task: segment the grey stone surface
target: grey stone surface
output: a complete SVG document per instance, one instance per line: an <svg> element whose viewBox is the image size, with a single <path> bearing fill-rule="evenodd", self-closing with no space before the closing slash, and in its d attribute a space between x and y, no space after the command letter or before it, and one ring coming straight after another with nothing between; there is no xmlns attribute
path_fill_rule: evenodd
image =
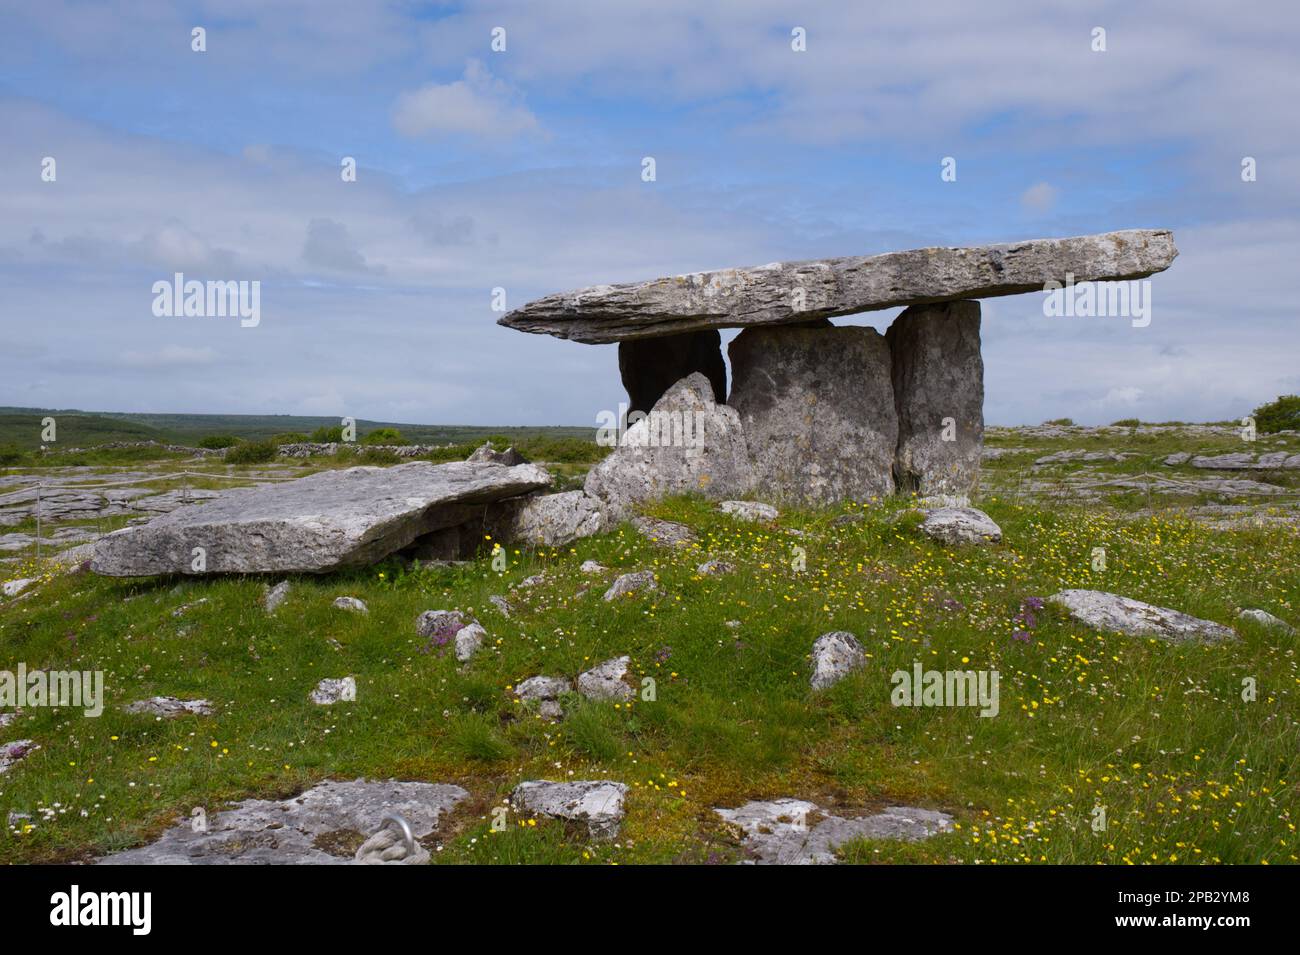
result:
<svg viewBox="0 0 1300 955"><path fill-rule="evenodd" d="M590 575L603 573L608 570L605 566L594 560L586 560L581 564L579 569L581 573Z"/></svg>
<svg viewBox="0 0 1300 955"><path fill-rule="evenodd" d="M340 596L333 601L332 605L337 609L364 614L368 614L368 608L364 601L354 597L348 596Z"/></svg>
<svg viewBox="0 0 1300 955"><path fill-rule="evenodd" d="M1243 619L1247 619L1266 627L1278 630L1290 635L1296 634L1296 630L1290 624L1268 612L1261 609L1249 608L1240 610L1238 616Z"/></svg>
<svg viewBox="0 0 1300 955"><path fill-rule="evenodd" d="M676 494L694 493L717 499L741 495L749 489L750 475L744 435L736 409L715 402L709 380L696 372L672 385L647 416L630 426L615 449L589 471L583 490L603 501L612 522L628 517L636 504Z"/></svg>
<svg viewBox="0 0 1300 955"><path fill-rule="evenodd" d="M697 573L701 576L715 576L727 574L734 571L735 567L732 563L718 559L711 559L697 566Z"/></svg>
<svg viewBox="0 0 1300 955"><path fill-rule="evenodd" d="M631 523L636 531L643 537L660 546L667 547L678 547L688 545L696 540L696 534L689 526L680 523L642 516L633 519Z"/></svg>
<svg viewBox="0 0 1300 955"><path fill-rule="evenodd" d="M1300 454L1291 454L1285 451L1278 451L1258 454L1247 452L1240 452L1209 456L1198 455L1190 459L1191 466L1200 469L1235 470L1265 470L1300 469Z"/></svg>
<svg viewBox="0 0 1300 955"><path fill-rule="evenodd" d="M629 394L629 411L649 412L669 388L678 381L696 372L703 374L711 383L714 400L721 405L726 401L726 369L721 350L721 339L718 331L710 329L665 336L619 342L618 352L619 366L623 384Z"/></svg>
<svg viewBox="0 0 1300 955"><path fill-rule="evenodd" d="M935 305L912 306L899 315L887 330L894 398L898 417L898 441L894 465L895 482L900 493L915 492L922 495L969 493L978 474L983 443L983 364L980 349L980 304L974 301L958 301Z"/></svg>
<svg viewBox="0 0 1300 955"><path fill-rule="evenodd" d="M779 516L778 509L765 503L750 501L723 501L719 506L721 511L741 520L760 522L776 520Z"/></svg>
<svg viewBox="0 0 1300 955"><path fill-rule="evenodd" d="M555 700L567 693L572 692L572 686L568 680L562 677L540 676L533 676L519 683L514 689L515 695L521 699L530 701Z"/></svg>
<svg viewBox="0 0 1300 955"><path fill-rule="evenodd" d="M232 490L205 504L178 509L139 527L126 528L99 539L91 569L104 575L123 576L180 573L322 572L373 563L413 542L418 537L451 523L443 509L454 504L489 502L548 487L551 475L535 465L506 466L493 464L415 462L387 468L363 467L326 471L285 483ZM205 571L192 568L195 547L203 548L206 556Z"/></svg>
<svg viewBox="0 0 1300 955"><path fill-rule="evenodd" d="M590 700L616 700L623 701L632 700L635 696L635 689L624 681L630 665L630 656L621 656L603 662L579 675L577 679L578 692Z"/></svg>
<svg viewBox="0 0 1300 955"><path fill-rule="evenodd" d="M1086 589L1068 589L1048 597L1049 601L1065 608L1072 618L1090 628L1142 637L1152 637L1174 643L1211 643L1237 639L1237 634L1230 628L1217 623L1193 617L1179 611L1163 608L1114 594Z"/></svg>
<svg viewBox="0 0 1300 955"><path fill-rule="evenodd" d="M398 814L407 821L416 840L427 838L437 829L444 816L470 795L459 786L406 781L357 781L346 782L325 781L298 796L281 801L250 799L208 817L204 831L196 831L191 821L183 820L150 845L110 855L98 861L107 865L353 864L356 845L379 830L386 814Z"/></svg>
<svg viewBox="0 0 1300 955"><path fill-rule="evenodd" d="M493 463L512 466L529 463L523 455L512 447L500 452L496 451L489 442L485 442L468 457L467 461L473 463Z"/></svg>
<svg viewBox="0 0 1300 955"><path fill-rule="evenodd" d="M427 640L422 652L427 652L437 647L451 644L459 661L468 660L481 645L486 633L477 620L468 618L458 610L429 610L421 613L416 619L416 633ZM471 628L478 628L472 630L462 638L462 633Z"/></svg>
<svg viewBox="0 0 1300 955"><path fill-rule="evenodd" d="M528 812L585 824L592 839L607 841L617 837L624 814L624 798L627 788L624 784L609 780L558 782L532 780L520 783L511 794L511 803L516 812Z"/></svg>
<svg viewBox="0 0 1300 955"><path fill-rule="evenodd" d="M37 578L21 578L5 582L0 586L0 590L5 598L14 597L21 593L29 587L37 582Z"/></svg>
<svg viewBox="0 0 1300 955"><path fill-rule="evenodd" d="M273 613L287 600L292 587L288 580L278 582L273 588L268 589L263 598L263 605L266 612Z"/></svg>
<svg viewBox="0 0 1300 955"><path fill-rule="evenodd" d="M318 705L332 705L339 702L347 702L354 701L356 696L356 685L355 678L351 676L340 678L328 678L322 679L311 693L310 698L312 702Z"/></svg>
<svg viewBox="0 0 1300 955"><path fill-rule="evenodd" d="M600 498L581 490L530 496L500 503L492 509L490 518L495 538L506 542L545 547L563 546L576 540L594 535L606 529L607 518L605 505Z"/></svg>
<svg viewBox="0 0 1300 955"><path fill-rule="evenodd" d="M978 509L967 507L942 507L928 511L918 529L929 537L951 545L996 543L1002 540L1002 530L988 515Z"/></svg>
<svg viewBox="0 0 1300 955"><path fill-rule="evenodd" d="M888 807L878 814L849 819L826 813L815 804L804 800L784 798L768 801L752 801L734 809L714 809L719 816L742 830L744 844L757 864L797 865L837 864L835 849L855 839L918 841L952 829L952 817L945 813L911 807Z"/></svg>
<svg viewBox="0 0 1300 955"><path fill-rule="evenodd" d="M894 491L893 464L899 428L892 387L889 350L884 337L870 327L822 327L746 328L729 346L733 380L730 403L741 418L755 490L779 502L819 505L844 500L860 500L888 495Z"/></svg>
<svg viewBox="0 0 1300 955"><path fill-rule="evenodd" d="M485 629L476 621L458 630L454 639L455 655L458 661L466 662L480 649L487 636Z"/></svg>
<svg viewBox="0 0 1300 955"><path fill-rule="evenodd" d="M866 665L866 657L862 646L853 634L845 631L834 631L821 636L813 643L812 654L813 671L810 682L813 690L822 690L834 685L855 670Z"/></svg>
<svg viewBox="0 0 1300 955"><path fill-rule="evenodd" d="M185 715L209 716L213 714L213 705L206 699L184 700L171 696L157 696L129 704L124 707L125 712L133 714L146 714L169 719Z"/></svg>
<svg viewBox="0 0 1300 955"><path fill-rule="evenodd" d="M657 590L657 584L653 570L644 570L620 575L613 583L603 596L604 601L609 602L621 598Z"/></svg>
<svg viewBox="0 0 1300 955"><path fill-rule="evenodd" d="M15 765L36 750L40 749L40 746L30 739L20 739L0 744L0 774L4 774Z"/></svg>
<svg viewBox="0 0 1300 955"><path fill-rule="evenodd" d="M597 286L543 297L503 316L497 323L510 328L587 343L606 343L675 334L706 328L743 327L802 322L886 308L1041 291L1047 282L1139 279L1168 268L1178 253L1169 230L1130 230L1102 234L962 248L928 248L871 256L782 263L673 276L644 282Z"/></svg>

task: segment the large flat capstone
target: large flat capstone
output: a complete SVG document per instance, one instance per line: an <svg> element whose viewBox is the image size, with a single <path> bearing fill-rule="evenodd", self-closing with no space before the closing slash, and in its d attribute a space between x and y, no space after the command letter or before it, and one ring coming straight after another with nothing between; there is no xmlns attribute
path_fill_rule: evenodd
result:
<svg viewBox="0 0 1300 955"><path fill-rule="evenodd" d="M1178 254L1171 230L1129 230L1091 235L972 247L937 247L859 257L781 263L665 277L644 282L597 286L543 297L501 317L499 324L519 330L593 344L643 339L704 329L787 324L895 307L1018 294L1043 289L1047 282L1115 281L1142 278L1166 269Z"/></svg>
<svg viewBox="0 0 1300 955"><path fill-rule="evenodd" d="M545 469L531 464L509 466L493 463L456 462L441 464L415 462L386 468L362 467L322 472L295 481L229 491L204 504L173 511L142 526L126 528L98 540L91 569L112 577L162 574L326 572L345 567L369 565L412 543L417 537L464 521L466 504L493 502L550 486L551 476Z"/></svg>

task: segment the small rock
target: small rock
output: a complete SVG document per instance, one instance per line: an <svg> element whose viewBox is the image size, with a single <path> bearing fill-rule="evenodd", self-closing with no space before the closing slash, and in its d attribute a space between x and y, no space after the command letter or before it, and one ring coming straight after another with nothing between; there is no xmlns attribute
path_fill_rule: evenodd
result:
<svg viewBox="0 0 1300 955"><path fill-rule="evenodd" d="M865 515L859 512L849 512L838 516L831 521L831 525L837 527L857 524L862 523L865 519Z"/></svg>
<svg viewBox="0 0 1300 955"><path fill-rule="evenodd" d="M312 702L321 705L332 705L338 702L350 702L355 701L356 693L355 677L350 676L337 679L327 678L320 681L310 695Z"/></svg>
<svg viewBox="0 0 1300 955"><path fill-rule="evenodd" d="M183 605L172 611L172 616L178 618L182 616L192 609L199 606L209 603L209 598L200 598L200 599Z"/></svg>
<svg viewBox="0 0 1300 955"><path fill-rule="evenodd" d="M1192 456L1190 452L1178 452L1172 454L1165 458L1163 463L1167 466L1176 466L1186 463Z"/></svg>
<svg viewBox="0 0 1300 955"><path fill-rule="evenodd" d="M851 672L866 665L866 658L862 647L854 635L843 630L822 635L813 643L813 672L810 685L816 690L825 689L837 683Z"/></svg>
<svg viewBox="0 0 1300 955"><path fill-rule="evenodd" d="M185 700L170 696L158 696L129 704L124 707L125 712L135 714L149 714L169 719L188 714L207 716L212 714L213 710L211 703L205 699Z"/></svg>
<svg viewBox="0 0 1300 955"><path fill-rule="evenodd" d="M455 654L458 661L467 662L481 646L487 635L484 628L475 621L457 631L455 635Z"/></svg>
<svg viewBox="0 0 1300 955"><path fill-rule="evenodd" d="M333 602L333 606L338 609L365 614L368 614L368 607L363 601L357 598L349 596L343 596L336 598Z"/></svg>
<svg viewBox="0 0 1300 955"><path fill-rule="evenodd" d="M277 609L287 600L291 587L289 580L283 580L267 591L263 600L263 604L267 613L272 613Z"/></svg>
<svg viewBox="0 0 1300 955"><path fill-rule="evenodd" d="M633 527L645 538L661 546L670 547L684 546L696 540L696 535L692 529L683 524L647 517L639 517L632 521Z"/></svg>
<svg viewBox="0 0 1300 955"><path fill-rule="evenodd" d="M509 618L511 615L511 606L505 597L500 595L490 595L489 601L504 617Z"/></svg>
<svg viewBox="0 0 1300 955"><path fill-rule="evenodd" d="M621 597L632 595L637 593L657 590L657 585L653 571L644 570L621 575L617 578L603 596L604 601L609 602Z"/></svg>
<svg viewBox="0 0 1300 955"><path fill-rule="evenodd" d="M630 657L625 655L608 660L580 674L577 679L577 686L580 693L589 700L615 700L626 701L635 698L635 690L623 680L629 668Z"/></svg>
<svg viewBox="0 0 1300 955"><path fill-rule="evenodd" d="M1248 619L1269 628L1276 629L1288 634L1292 634L1296 632L1294 627L1277 617L1261 609L1241 609L1238 616L1243 619Z"/></svg>
<svg viewBox="0 0 1300 955"><path fill-rule="evenodd" d="M594 560L587 560L582 563L579 569L582 574L598 574L606 572L607 568Z"/></svg>
<svg viewBox="0 0 1300 955"><path fill-rule="evenodd" d="M4 744L0 744L0 774L7 772L13 765L25 758L40 747L31 739L20 739Z"/></svg>
<svg viewBox="0 0 1300 955"><path fill-rule="evenodd" d="M1233 630L1220 624L1196 618L1181 612L1156 606L1110 593L1081 589L1067 589L1049 597L1049 601L1064 607L1072 618L1094 629L1143 637L1153 637L1175 643L1202 642L1211 643L1238 638Z"/></svg>
<svg viewBox="0 0 1300 955"><path fill-rule="evenodd" d="M556 700L541 700L538 706L538 712L541 717L548 720L557 721L563 718L564 713L562 705Z"/></svg>
<svg viewBox="0 0 1300 955"><path fill-rule="evenodd" d="M437 646L442 646L455 640L460 631L468 625L462 614L454 610L429 610L421 613L416 619L416 631L419 636L429 640L422 652L427 652Z"/></svg>
<svg viewBox="0 0 1300 955"><path fill-rule="evenodd" d="M697 567L697 573L701 576L709 576L727 574L735 571L735 566L728 562L718 559L712 559L703 563Z"/></svg>
<svg viewBox="0 0 1300 955"><path fill-rule="evenodd" d="M0 589L5 597L12 597L16 596L31 585L37 582L37 578L25 578L5 582Z"/></svg>
<svg viewBox="0 0 1300 955"><path fill-rule="evenodd" d="M495 451L490 442L486 442L475 450L466 460L473 463L494 463L512 466L529 463L526 458L512 447L501 452Z"/></svg>
<svg viewBox="0 0 1300 955"><path fill-rule="evenodd" d="M784 798L768 801L753 801L734 809L714 809L719 816L744 830L744 845L754 856L755 864L801 865L837 863L835 849L855 839L918 841L952 829L953 818L945 813L911 807L890 807L877 814L860 818L848 819L823 812L816 804L803 800Z"/></svg>
<svg viewBox="0 0 1300 955"><path fill-rule="evenodd" d="M528 589L544 584L547 579L545 574L537 574L528 577L520 581L516 586L517 588Z"/></svg>
<svg viewBox="0 0 1300 955"><path fill-rule="evenodd" d="M929 511L918 529L932 538L950 545L994 543L1001 541L1002 532L999 526L980 510L972 508L944 508Z"/></svg>
<svg viewBox="0 0 1300 955"><path fill-rule="evenodd" d="M535 676L523 681L514 688L514 692L520 699L533 701L542 700L553 700L572 690L572 686L567 679L561 677Z"/></svg>
<svg viewBox="0 0 1300 955"><path fill-rule="evenodd" d="M531 812L559 819L585 823L592 840L613 840L618 834L624 814L623 803L627 788L624 784L607 780L560 782L533 780L520 783L510 795L512 807L518 812Z"/></svg>
<svg viewBox="0 0 1300 955"><path fill-rule="evenodd" d="M773 506L761 502L728 500L722 502L719 506L721 511L739 519L749 521L775 521L779 516L779 511Z"/></svg>

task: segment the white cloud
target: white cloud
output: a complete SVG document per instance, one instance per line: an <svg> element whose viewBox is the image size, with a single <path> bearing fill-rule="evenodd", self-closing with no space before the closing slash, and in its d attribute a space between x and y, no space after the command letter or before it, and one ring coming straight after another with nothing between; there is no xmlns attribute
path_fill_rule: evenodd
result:
<svg viewBox="0 0 1300 955"><path fill-rule="evenodd" d="M523 134L538 133L541 128L537 118L519 102L519 97L509 85L493 76L480 61L470 60L461 79L444 85L432 84L399 94L393 112L394 127L403 135L410 137L427 137L441 134L464 135L482 139L505 140Z"/></svg>
<svg viewBox="0 0 1300 955"><path fill-rule="evenodd" d="M152 351L126 351L121 354L121 361L124 365L135 368L161 368L177 366L199 366L212 364L218 355L213 349L206 347L197 348L173 345L169 345Z"/></svg>
<svg viewBox="0 0 1300 955"><path fill-rule="evenodd" d="M1057 189L1048 183L1040 182L1025 190L1021 196L1021 202L1024 207L1035 212L1046 212L1054 206L1058 195Z"/></svg>

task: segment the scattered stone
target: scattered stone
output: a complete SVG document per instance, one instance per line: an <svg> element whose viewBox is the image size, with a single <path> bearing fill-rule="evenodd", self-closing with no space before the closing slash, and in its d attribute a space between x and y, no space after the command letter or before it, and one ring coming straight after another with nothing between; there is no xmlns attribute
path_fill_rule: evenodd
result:
<svg viewBox="0 0 1300 955"><path fill-rule="evenodd" d="M38 582L37 578L23 578L5 582L0 589L4 597L8 598L16 596L30 586Z"/></svg>
<svg viewBox="0 0 1300 955"><path fill-rule="evenodd" d="M557 547L602 532L607 526L606 508L601 499L582 490L529 496L493 505L491 520L495 536L501 540L539 547Z"/></svg>
<svg viewBox="0 0 1300 955"><path fill-rule="evenodd" d="M1286 622L1266 611L1252 608L1240 610L1238 616L1243 619L1248 619L1268 628L1279 630L1289 635L1296 634L1296 629Z"/></svg>
<svg viewBox="0 0 1300 955"><path fill-rule="evenodd" d="M485 629L475 621L457 631L455 635L455 654L457 661L466 662L480 649L487 636Z"/></svg>
<svg viewBox="0 0 1300 955"><path fill-rule="evenodd" d="M206 699L184 700L170 696L157 696L129 704L124 707L125 712L133 714L148 714L167 719L171 719L188 714L203 716L213 715L213 705Z"/></svg>
<svg viewBox="0 0 1300 955"><path fill-rule="evenodd" d="M619 598L645 592L654 591L658 589L653 571L645 570L621 575L617 578L603 596L604 601L609 602Z"/></svg>
<svg viewBox="0 0 1300 955"><path fill-rule="evenodd" d="M848 819L826 813L813 803L799 799L783 798L770 801L752 801L734 809L714 809L717 814L743 831L745 847L753 854L755 864L801 865L837 863L836 849L852 840L865 839L913 842L952 830L953 818L946 813L910 807L890 807L877 814L860 818Z"/></svg>
<svg viewBox="0 0 1300 955"><path fill-rule="evenodd" d="M919 530L934 539L950 545L996 543L1002 540L1002 530L986 513L974 508L950 508L946 507L928 511L925 518L919 526Z"/></svg>
<svg viewBox="0 0 1300 955"><path fill-rule="evenodd" d="M20 711L13 711L9 712L0 712L0 729L7 728L11 723L15 722L20 714Z"/></svg>
<svg viewBox="0 0 1300 955"><path fill-rule="evenodd" d="M1215 456L1194 456L1190 462L1192 467L1200 469L1235 470L1261 470L1300 469L1300 454L1289 454L1285 451L1257 454L1246 452L1229 453Z"/></svg>
<svg viewBox="0 0 1300 955"><path fill-rule="evenodd" d="M711 384L714 401L720 405L726 402L726 367L722 356L720 334L715 330L703 330L681 334L620 342L618 351L619 367L623 384L629 395L629 412L648 413L673 384L694 373L701 373Z"/></svg>
<svg viewBox="0 0 1300 955"><path fill-rule="evenodd" d="M733 377L730 404L740 416L755 490L785 503L820 504L885 496L894 491L893 464L898 438L898 419L891 379L889 348L884 337L870 326L747 328L728 345Z"/></svg>
<svg viewBox="0 0 1300 955"><path fill-rule="evenodd" d="M522 701L536 703L541 717L550 720L559 720L564 716L560 697L573 691L572 686L568 680L561 677L535 676L523 681L514 688L515 695Z"/></svg>
<svg viewBox="0 0 1300 955"><path fill-rule="evenodd" d="M696 540L695 532L689 527L679 523L648 517L636 517L632 522L634 529L648 540L661 546L674 547L688 545Z"/></svg>
<svg viewBox="0 0 1300 955"><path fill-rule="evenodd" d="M612 522L626 518L636 504L678 494L695 493L712 498L724 498L747 493L751 480L745 440L737 410L715 402L708 379L696 372L672 385L647 416L630 425L614 451L591 469L585 481L584 491L602 500Z"/></svg>
<svg viewBox="0 0 1300 955"><path fill-rule="evenodd" d="M493 463L508 466L513 466L530 463L526 458L512 447L500 452L494 450L490 442L486 442L475 450L466 461L470 463Z"/></svg>
<svg viewBox="0 0 1300 955"><path fill-rule="evenodd" d="M357 598L349 596L340 596L334 600L332 605L337 609L365 614L368 614L368 607L363 601Z"/></svg>
<svg viewBox="0 0 1300 955"><path fill-rule="evenodd" d="M487 633L477 620L467 620L459 610L429 610L420 614L416 621L416 633L428 641L421 651L426 653L437 647L452 643L458 660L465 662L478 649ZM467 630L471 631L464 636L460 636Z"/></svg>
<svg viewBox="0 0 1300 955"><path fill-rule="evenodd" d="M635 696L635 690L624 681L630 662L630 657L625 655L604 662L580 674L577 679L577 690L589 700L632 700Z"/></svg>
<svg viewBox="0 0 1300 955"><path fill-rule="evenodd" d="M728 574L735 570L735 566L728 562L718 559L712 559L699 565L696 572L701 576L711 576Z"/></svg>
<svg viewBox="0 0 1300 955"><path fill-rule="evenodd" d="M287 600L292 586L288 580L283 580L268 590L264 596L263 605L267 613L273 613Z"/></svg>
<svg viewBox="0 0 1300 955"><path fill-rule="evenodd" d="M812 651L813 669L811 685L814 690L822 690L834 685L855 670L866 665L866 656L861 645L853 634L845 631L835 631L823 635L814 642Z"/></svg>
<svg viewBox="0 0 1300 955"><path fill-rule="evenodd" d="M608 569L595 560L586 560L580 566L580 572L587 575L605 573Z"/></svg>
<svg viewBox="0 0 1300 955"><path fill-rule="evenodd" d="M873 256L781 263L667 277L645 282L601 286L546 296L505 315L497 323L518 330L594 344L678 334L701 329L797 323L885 308L1040 291L1048 281L1116 281L1142 278L1167 268L1178 253L1169 230L1130 230L1103 234L964 248L928 248Z"/></svg>
<svg viewBox="0 0 1300 955"><path fill-rule="evenodd" d="M293 481L228 491L200 506L181 508L138 527L125 528L98 540L92 570L117 577L175 573L317 573L372 564L410 544L423 535L464 520L459 504L484 504L550 486L552 476L535 465L506 466L463 462L436 464L415 462L386 468L362 467L325 471ZM193 568L194 548L201 548L206 560L201 571Z"/></svg>
<svg viewBox="0 0 1300 955"><path fill-rule="evenodd" d="M99 864L354 864L357 848L365 842L365 834L379 831L386 816L395 813L408 821L415 839L425 839L437 829L444 815L470 796L459 786L399 781L357 781L346 782L326 781L291 799L281 801L247 800L236 804L232 809L211 815L201 832L187 819L177 824L151 845L114 854L101 859Z"/></svg>
<svg viewBox="0 0 1300 955"><path fill-rule="evenodd" d="M1040 466L1078 461L1089 462L1121 462L1135 456L1132 452L1125 452L1079 449L1068 449L1040 457L1035 460L1034 464Z"/></svg>
<svg viewBox="0 0 1300 955"><path fill-rule="evenodd" d="M831 525L837 527L860 524L865 520L865 515L859 512L849 512L838 516L831 521Z"/></svg>
<svg viewBox="0 0 1300 955"><path fill-rule="evenodd" d="M555 818L586 824L591 840L608 841L617 837L624 814L623 802L627 788L624 784L608 780L558 782L533 780L520 783L510 796L512 807L518 812L530 812Z"/></svg>
<svg viewBox="0 0 1300 955"><path fill-rule="evenodd" d="M529 589L546 583L547 578L544 573L530 576L522 580L514 586L523 589Z"/></svg>
<svg viewBox="0 0 1300 955"><path fill-rule="evenodd" d="M749 521L775 521L779 516L779 511L774 507L763 503L750 501L723 501L719 506L721 511L739 519Z"/></svg>
<svg viewBox="0 0 1300 955"><path fill-rule="evenodd" d="M1190 452L1176 452L1166 457L1163 463L1167 466L1176 466L1186 463L1192 456Z"/></svg>
<svg viewBox="0 0 1300 955"><path fill-rule="evenodd" d="M25 758L33 752L41 748L32 739L21 739L0 745L0 774L4 774L14 765Z"/></svg>
<svg viewBox="0 0 1300 955"><path fill-rule="evenodd" d="M491 604L506 618L510 618L512 609L506 598L500 595L491 595L488 599Z"/></svg>
<svg viewBox="0 0 1300 955"><path fill-rule="evenodd" d="M351 676L336 679L332 678L322 679L310 695L311 701L319 705L332 705L339 702L351 702L356 700L356 685L355 678Z"/></svg>
<svg viewBox="0 0 1300 955"><path fill-rule="evenodd" d="M1114 594L1084 589L1068 589L1049 597L1049 601L1064 607L1072 618L1088 627L1108 632L1117 632L1133 636L1158 638L1172 643L1213 642L1237 639L1237 634L1231 628L1174 610L1163 608Z"/></svg>
<svg viewBox="0 0 1300 955"><path fill-rule="evenodd" d="M981 462L983 439L983 364L980 351L980 304L976 301L959 301L933 305L913 305L900 314L886 332L897 415L898 440L893 466L895 483L900 493L937 494L967 494L973 485Z"/></svg>

